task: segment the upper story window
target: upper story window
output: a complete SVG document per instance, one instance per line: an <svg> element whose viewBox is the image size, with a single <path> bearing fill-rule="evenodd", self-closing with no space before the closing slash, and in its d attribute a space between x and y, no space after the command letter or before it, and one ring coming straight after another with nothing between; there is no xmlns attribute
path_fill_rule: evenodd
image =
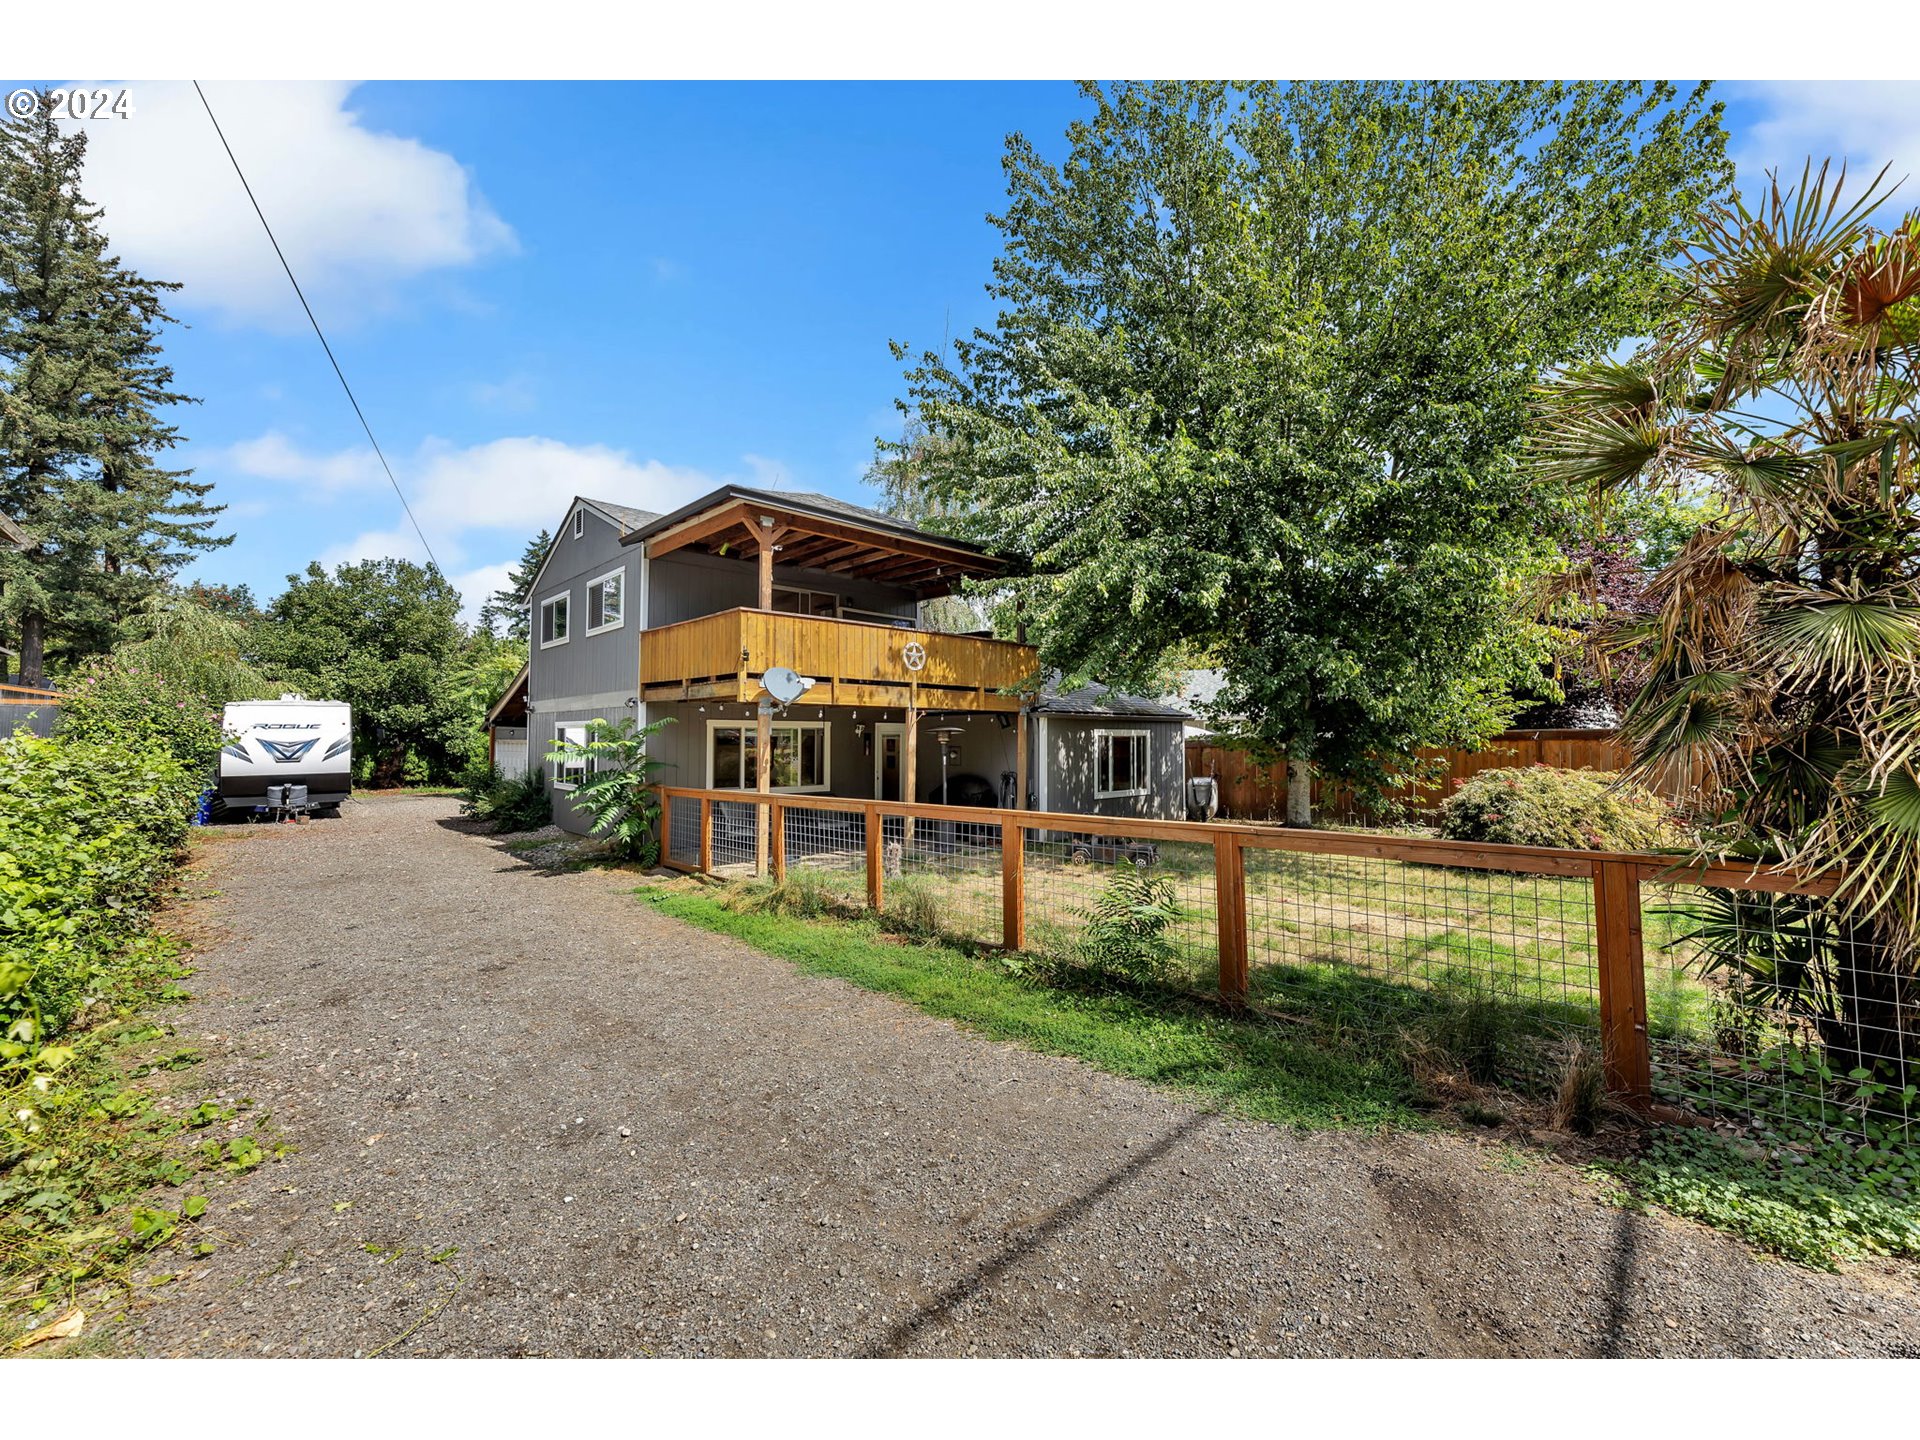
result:
<svg viewBox="0 0 1920 1440"><path fill-rule="evenodd" d="M1148 788L1148 732L1144 730L1095 730L1095 796L1102 799L1146 795Z"/></svg>
<svg viewBox="0 0 1920 1440"><path fill-rule="evenodd" d="M624 623L624 571L615 571L592 580L587 587L587 634L592 635L618 628Z"/></svg>
<svg viewBox="0 0 1920 1440"><path fill-rule="evenodd" d="M584 511L577 508L573 516L572 529L572 537L581 538L584 532Z"/></svg>
<svg viewBox="0 0 1920 1440"><path fill-rule="evenodd" d="M563 593L541 602L539 633L542 648L565 644L569 637L569 594Z"/></svg>

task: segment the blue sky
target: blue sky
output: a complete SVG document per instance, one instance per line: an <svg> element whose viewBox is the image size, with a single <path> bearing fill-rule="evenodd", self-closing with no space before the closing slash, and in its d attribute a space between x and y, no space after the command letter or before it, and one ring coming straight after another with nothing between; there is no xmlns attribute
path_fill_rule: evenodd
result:
<svg viewBox="0 0 1920 1440"><path fill-rule="evenodd" d="M444 567L475 607L538 528L553 524L574 492L662 509L729 478L870 500L859 482L877 435L895 432L900 373L886 342L931 346L992 316L983 289L998 245L985 216L1003 203L1002 137L1018 129L1050 149L1083 106L1071 84L209 84L206 90ZM309 561L421 554L189 87L136 81L131 119L93 122L89 188L122 255L152 277L184 281L168 346L180 386L204 402L181 413L185 461L214 483L236 541L192 572L272 594ZM1740 84L1721 88L1743 177L1814 153L1920 172L1920 105L1902 85Z"/></svg>

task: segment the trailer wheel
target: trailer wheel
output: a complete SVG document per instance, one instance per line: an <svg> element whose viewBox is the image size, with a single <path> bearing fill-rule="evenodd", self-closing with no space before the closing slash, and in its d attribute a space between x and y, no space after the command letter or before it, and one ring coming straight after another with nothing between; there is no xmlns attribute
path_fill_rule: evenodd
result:
<svg viewBox="0 0 1920 1440"><path fill-rule="evenodd" d="M1091 846L1084 842L1076 842L1069 849L1067 859L1069 864L1083 866L1091 864L1094 857Z"/></svg>

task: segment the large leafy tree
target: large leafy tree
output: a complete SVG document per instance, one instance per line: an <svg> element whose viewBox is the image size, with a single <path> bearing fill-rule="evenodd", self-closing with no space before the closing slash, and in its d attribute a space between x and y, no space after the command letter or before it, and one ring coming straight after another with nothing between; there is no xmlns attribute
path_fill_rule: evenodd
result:
<svg viewBox="0 0 1920 1440"><path fill-rule="evenodd" d="M45 102L33 117L0 121L0 508L18 519L35 541L25 553L0 552L5 618L17 634L21 676L30 684L41 681L49 654L78 658L110 649L126 621L195 554L231 542L211 532L220 508L203 502L211 487L161 463L180 436L164 414L188 398L176 392L159 344L166 292L178 287L141 278L109 254L99 212L80 191L86 143L84 134L63 135Z"/></svg>
<svg viewBox="0 0 1920 1440"><path fill-rule="evenodd" d="M1920 211L1883 234L1868 223L1880 195L1871 190L1849 206L1824 169L1783 192L1776 180L1756 210L1733 201L1708 213L1653 341L1635 359L1573 367L1543 393L1538 463L1546 479L1629 496L1710 486L1721 508L1653 579L1650 612L1618 637L1647 655L1648 677L1623 719L1622 736L1644 772L1675 766L1722 815L1720 842L1739 852L1842 876L1834 904L1801 905L1789 921L1748 897L1721 894L1707 933L1720 958L1818 1026L1830 1049L1897 1075L1920 1051L1920 992L1914 979L1920 930L1920 483Z"/></svg>
<svg viewBox="0 0 1920 1440"><path fill-rule="evenodd" d="M999 322L910 370L907 409L923 441L886 448L881 467L918 512L1024 562L1012 594L1051 668L1150 690L1177 655L1213 655L1228 671L1218 708L1263 746L1288 752L1302 803L1309 762L1365 782L1418 744L1473 743L1502 723L1511 684L1538 671L1543 635L1522 616L1523 580L1552 558L1556 505L1518 466L1530 388L1551 363L1600 352L1644 329L1669 237L1728 177L1717 105L1655 84L1093 85L1059 164L1017 135L1007 142L1008 208L993 220L1006 238L991 287Z"/></svg>
<svg viewBox="0 0 1920 1440"><path fill-rule="evenodd" d="M488 597L478 616L481 627L490 632L503 633L510 639L524 643L530 638L530 600L532 583L552 543L550 533L543 528L528 544L518 562L511 569L505 586Z"/></svg>
<svg viewBox="0 0 1920 1440"><path fill-rule="evenodd" d="M338 565L331 574L315 561L272 602L253 639L260 661L313 697L347 701L353 708L356 754L370 760L375 783L395 783L402 779L451 779L467 762L470 706L449 682L460 662L467 639L458 621L460 594L436 569L393 558Z"/></svg>

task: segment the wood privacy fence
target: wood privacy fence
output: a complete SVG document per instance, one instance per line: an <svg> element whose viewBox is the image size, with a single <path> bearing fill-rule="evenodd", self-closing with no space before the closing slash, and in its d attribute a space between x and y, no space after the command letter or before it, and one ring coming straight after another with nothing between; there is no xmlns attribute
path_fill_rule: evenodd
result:
<svg viewBox="0 0 1920 1440"><path fill-rule="evenodd" d="M58 718L62 696L60 692L0 683L0 738L12 735L19 728L24 727L32 733L43 737L49 734Z"/></svg>
<svg viewBox="0 0 1920 1440"><path fill-rule="evenodd" d="M1630 759L1613 730L1509 730L1493 737L1482 751L1428 748L1415 751L1416 766L1436 766L1431 783L1404 783L1388 791L1391 798L1417 814L1429 815L1468 778L1488 769L1542 765L1572 769L1619 771ZM1186 753L1188 777L1212 776L1219 780L1221 815L1242 819L1276 819L1284 816L1287 790L1286 761L1262 764L1245 750L1204 740L1189 740ZM1312 787L1315 813L1332 821L1360 821L1370 817L1349 787L1317 776ZM1670 800L1683 800L1687 786L1681 781L1663 777L1652 786Z"/></svg>
<svg viewBox="0 0 1920 1440"><path fill-rule="evenodd" d="M1231 1007L1249 1003L1251 955L1274 967L1303 930L1339 941L1381 933L1397 899L1401 914L1430 922L1424 936L1397 935L1461 961L1527 957L1535 1000L1561 1001L1576 988L1582 1003L1594 997L1608 1090L1641 1108L1653 1100L1642 885L1709 885L1776 894L1831 894L1833 883L1732 865L1684 865L1671 856L1464 843L1425 838L874 801L841 797L662 787L662 859L671 869L753 877L761 854L775 883L803 865L846 881L845 901L882 911L901 876L947 882L939 902L958 930L1011 951L1029 951L1030 928L1040 924L1056 942L1063 926L1085 925L1084 898L1103 872L1127 863L1181 877L1196 916L1211 916L1211 930L1193 950L1217 961L1217 994ZM1478 929L1432 932L1435 918L1452 928L1478 914ZM1581 951L1577 965L1552 957L1554 945ZM1526 934L1557 925L1544 947ZM1445 889L1465 872L1476 890ZM1248 900L1251 865L1260 903Z"/></svg>

